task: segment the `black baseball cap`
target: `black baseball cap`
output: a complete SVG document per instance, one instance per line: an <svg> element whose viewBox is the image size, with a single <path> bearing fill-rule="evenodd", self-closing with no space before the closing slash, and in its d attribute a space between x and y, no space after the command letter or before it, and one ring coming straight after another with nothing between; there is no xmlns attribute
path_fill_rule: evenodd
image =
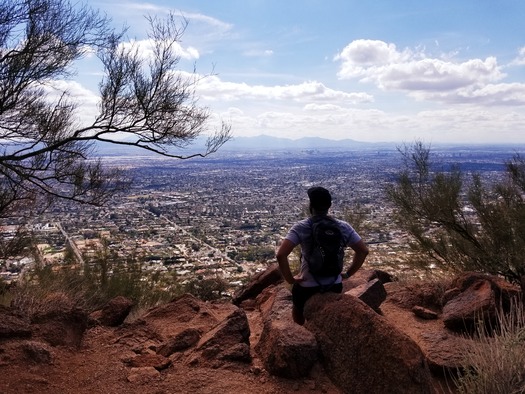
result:
<svg viewBox="0 0 525 394"><path fill-rule="evenodd" d="M307 190L307 192L310 202L311 207L317 210L326 210L330 208L332 200L330 192L326 189L322 187L316 186L317 187L312 187Z"/></svg>

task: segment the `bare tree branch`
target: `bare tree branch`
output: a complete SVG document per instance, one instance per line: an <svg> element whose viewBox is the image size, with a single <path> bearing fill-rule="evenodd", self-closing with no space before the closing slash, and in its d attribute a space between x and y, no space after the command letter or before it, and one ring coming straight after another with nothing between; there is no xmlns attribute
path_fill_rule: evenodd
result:
<svg viewBox="0 0 525 394"><path fill-rule="evenodd" d="M104 170L101 161L92 161L94 142L102 142L135 147L171 158L184 159L212 154L231 138L231 126L224 122L209 136L203 152L181 154L180 149L189 146L199 136L208 132L209 109L198 105L195 89L202 75L182 73L178 68L180 59L179 44L188 22L180 22L171 14L165 20L149 17L150 28L149 35L152 56L146 59L137 41L124 42L125 31L116 32L109 27L109 19L85 5L73 4L66 0L6 0L0 4L0 217L7 215L19 202L30 202L40 197L67 199L84 203L99 204L126 183L121 172ZM46 88L52 81L70 77L75 73L74 64L89 52L96 52L105 75L99 83L100 96L99 111L92 124L78 126L76 119L80 104L73 101L67 90L61 91L58 100L52 100Z"/></svg>

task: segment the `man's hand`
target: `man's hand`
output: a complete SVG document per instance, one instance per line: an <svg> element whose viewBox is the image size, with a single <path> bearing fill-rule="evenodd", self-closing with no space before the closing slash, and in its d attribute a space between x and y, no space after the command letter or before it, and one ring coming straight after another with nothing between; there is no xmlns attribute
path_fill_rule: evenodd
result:
<svg viewBox="0 0 525 394"><path fill-rule="evenodd" d="M295 283L299 283L304 281L304 278L299 274L297 275L296 275L292 278L294 278Z"/></svg>

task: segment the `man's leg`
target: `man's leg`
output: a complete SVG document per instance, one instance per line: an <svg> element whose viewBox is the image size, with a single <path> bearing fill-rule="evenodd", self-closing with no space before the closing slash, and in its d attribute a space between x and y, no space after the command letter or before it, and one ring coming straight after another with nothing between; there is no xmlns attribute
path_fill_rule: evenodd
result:
<svg viewBox="0 0 525 394"><path fill-rule="evenodd" d="M304 318L303 311L298 308L294 305L293 304L292 311L292 317L294 322L300 325L304 325L305 320Z"/></svg>
<svg viewBox="0 0 525 394"><path fill-rule="evenodd" d="M292 317L295 323L302 325L304 324L305 320L303 313L305 302L312 296L320 291L320 287L303 287L295 283L292 288L292 299L293 303L292 312Z"/></svg>

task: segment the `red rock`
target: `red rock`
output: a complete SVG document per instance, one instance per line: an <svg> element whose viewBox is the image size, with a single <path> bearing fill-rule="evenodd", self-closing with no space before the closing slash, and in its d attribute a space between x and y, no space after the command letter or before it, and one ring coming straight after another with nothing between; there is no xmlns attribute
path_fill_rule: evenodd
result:
<svg viewBox="0 0 525 394"><path fill-rule="evenodd" d="M323 294L314 296L307 302L305 310L306 328L314 333L321 349L323 366L333 382L345 392L356 394L384 393L395 394L418 394L433 393L430 371L422 351L415 342L355 297L342 294Z"/></svg>

